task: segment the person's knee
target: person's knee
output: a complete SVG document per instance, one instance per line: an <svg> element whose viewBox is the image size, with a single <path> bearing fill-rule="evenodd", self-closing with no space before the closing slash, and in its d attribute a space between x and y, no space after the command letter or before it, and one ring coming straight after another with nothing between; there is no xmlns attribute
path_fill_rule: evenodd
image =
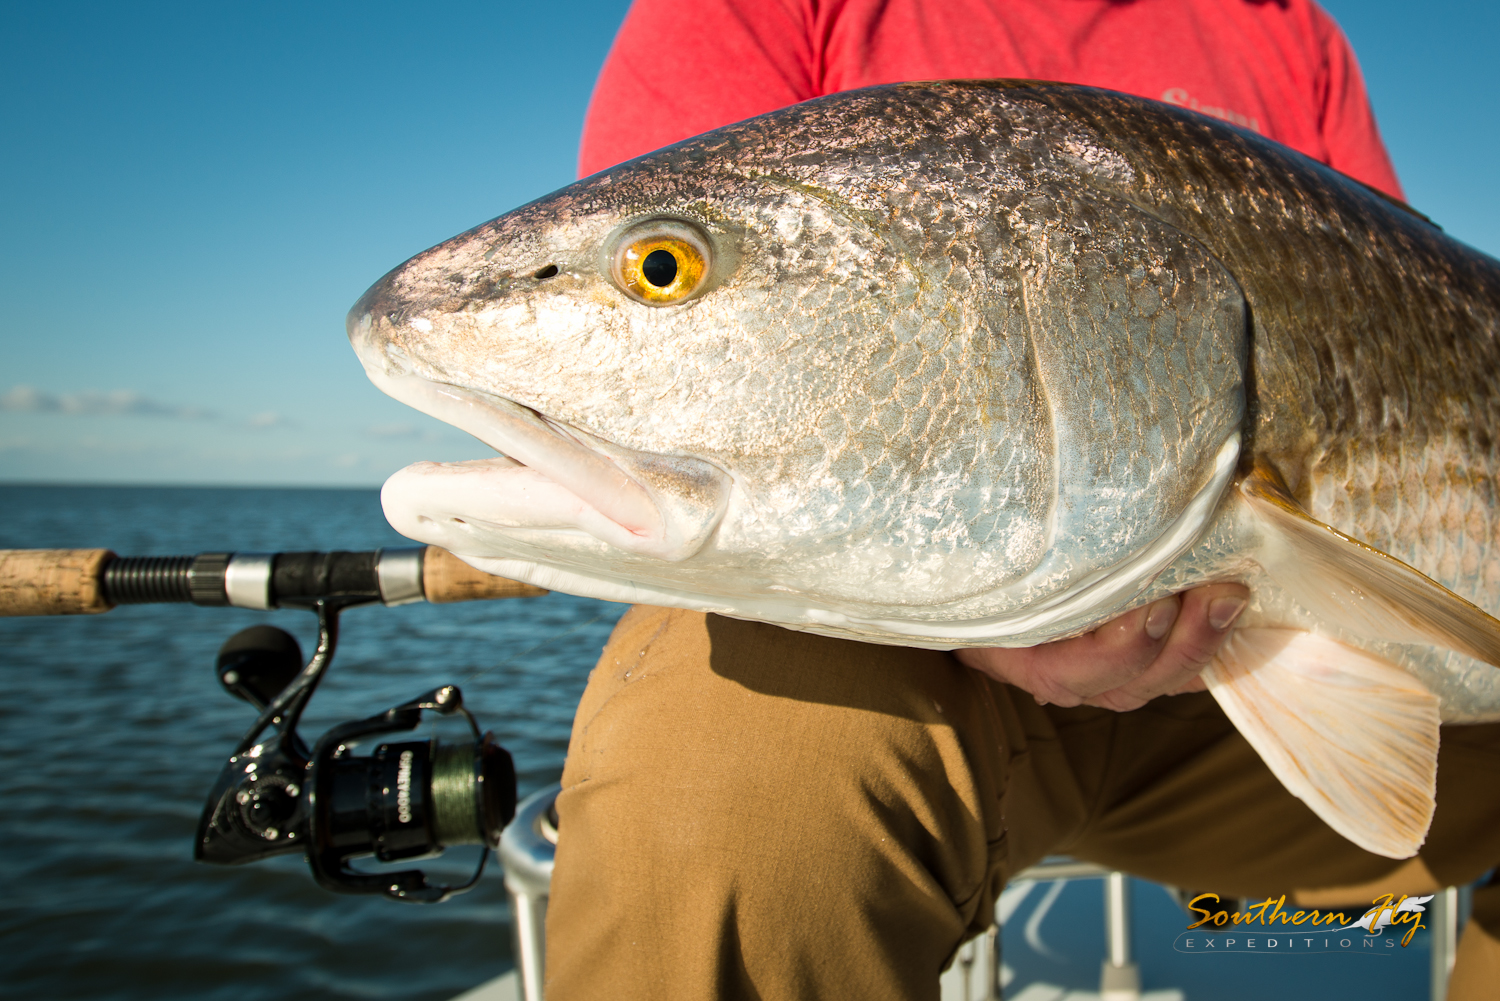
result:
<svg viewBox="0 0 1500 1001"><path fill-rule="evenodd" d="M851 853L880 853L879 844L898 844L957 894L966 895L979 878L990 830L1002 741L982 703L983 684L942 653L836 641L697 613L654 610L622 623L592 678L570 750L558 812L565 827L576 812L601 833L629 831L633 852L687 853L700 865L737 856L753 857L776 869L782 856L804 870L816 857L846 861Z"/></svg>
<svg viewBox="0 0 1500 1001"><path fill-rule="evenodd" d="M972 920L970 905L988 881L1000 742L982 704L983 685L944 654L846 643L682 612L652 612L622 623L600 663L581 708L559 803L560 833L553 905L559 933L579 944L609 926L651 926L653 948L677 950L672 970L704 964L700 984L722 977L725 942L732 937L741 965L781 956L778 975L822 977L854 956L873 969L907 962L932 977ZM871 954L893 940L910 944L909 960ZM904 982L916 973L891 968L882 974Z"/></svg>

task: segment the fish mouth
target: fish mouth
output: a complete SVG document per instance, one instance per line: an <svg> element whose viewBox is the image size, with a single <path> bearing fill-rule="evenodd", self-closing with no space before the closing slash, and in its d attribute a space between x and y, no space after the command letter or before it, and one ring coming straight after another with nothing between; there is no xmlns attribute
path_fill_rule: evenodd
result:
<svg viewBox="0 0 1500 1001"><path fill-rule="evenodd" d="M501 457L450 463L418 462L393 474L382 488L382 505L392 526L404 535L473 558L516 555L515 543L536 545L539 532L556 543L559 533L583 533L624 552L666 561L682 561L701 549L722 520L733 484L730 475L704 460L635 451L554 420L518 403L480 390L438 382L407 372L392 373L381 365L366 365L368 375L380 389L401 402L464 430L501 453Z"/></svg>

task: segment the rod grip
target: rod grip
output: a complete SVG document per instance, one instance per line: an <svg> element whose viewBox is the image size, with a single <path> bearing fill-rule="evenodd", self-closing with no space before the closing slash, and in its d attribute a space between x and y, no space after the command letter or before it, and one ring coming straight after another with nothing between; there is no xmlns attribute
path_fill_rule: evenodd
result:
<svg viewBox="0 0 1500 1001"><path fill-rule="evenodd" d="M0 550L0 616L90 614L108 611L113 606L104 599L100 581L105 565L117 557L109 549L58 549L54 550Z"/></svg>
<svg viewBox="0 0 1500 1001"><path fill-rule="evenodd" d="M430 603L447 603L463 601L538 596L548 594L547 590L525 583L485 573L472 567L444 549L430 545L426 550L422 571L424 596Z"/></svg>

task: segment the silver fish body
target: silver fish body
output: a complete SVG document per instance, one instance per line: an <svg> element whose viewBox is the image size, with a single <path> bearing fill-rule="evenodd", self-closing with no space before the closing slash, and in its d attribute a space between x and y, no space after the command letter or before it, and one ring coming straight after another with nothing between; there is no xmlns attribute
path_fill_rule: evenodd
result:
<svg viewBox="0 0 1500 1001"><path fill-rule="evenodd" d="M698 608L865 640L934 647L1031 644L1083 631L1127 609L1204 580L1245 579L1255 596L1244 623L1320 631L1395 663L1437 696L1445 721L1500 720L1500 672L1461 644L1458 653L1358 612L1359 586L1325 607L1297 591L1294 548L1238 492L1254 469L1312 518L1396 558L1491 614L1500 610L1495 428L1500 425L1500 266L1384 196L1277 144L1192 113L1113 93L1060 85L964 81L890 86L834 95L717 130L585 179L416 256L378 282L350 312L349 335L371 379L394 396L472 432L505 458L413 466L390 479L384 505L395 527L494 572L577 593ZM671 244L697 284L664 303L620 255Z"/></svg>

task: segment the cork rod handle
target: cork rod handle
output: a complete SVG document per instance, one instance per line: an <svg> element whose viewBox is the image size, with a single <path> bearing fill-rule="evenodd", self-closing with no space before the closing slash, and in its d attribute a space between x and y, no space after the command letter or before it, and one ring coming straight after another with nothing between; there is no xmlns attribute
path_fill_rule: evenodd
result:
<svg viewBox="0 0 1500 1001"><path fill-rule="evenodd" d="M112 551L105 549L64 549L60 550L0 550L0 616L90 614L108 611L112 606L104 600L99 580L104 566L116 557Z"/></svg>
<svg viewBox="0 0 1500 1001"><path fill-rule="evenodd" d="M475 569L444 549L429 545L424 558L422 579L424 595L430 603L440 603L520 597L540 596L548 593L545 589L510 579L491 575Z"/></svg>

